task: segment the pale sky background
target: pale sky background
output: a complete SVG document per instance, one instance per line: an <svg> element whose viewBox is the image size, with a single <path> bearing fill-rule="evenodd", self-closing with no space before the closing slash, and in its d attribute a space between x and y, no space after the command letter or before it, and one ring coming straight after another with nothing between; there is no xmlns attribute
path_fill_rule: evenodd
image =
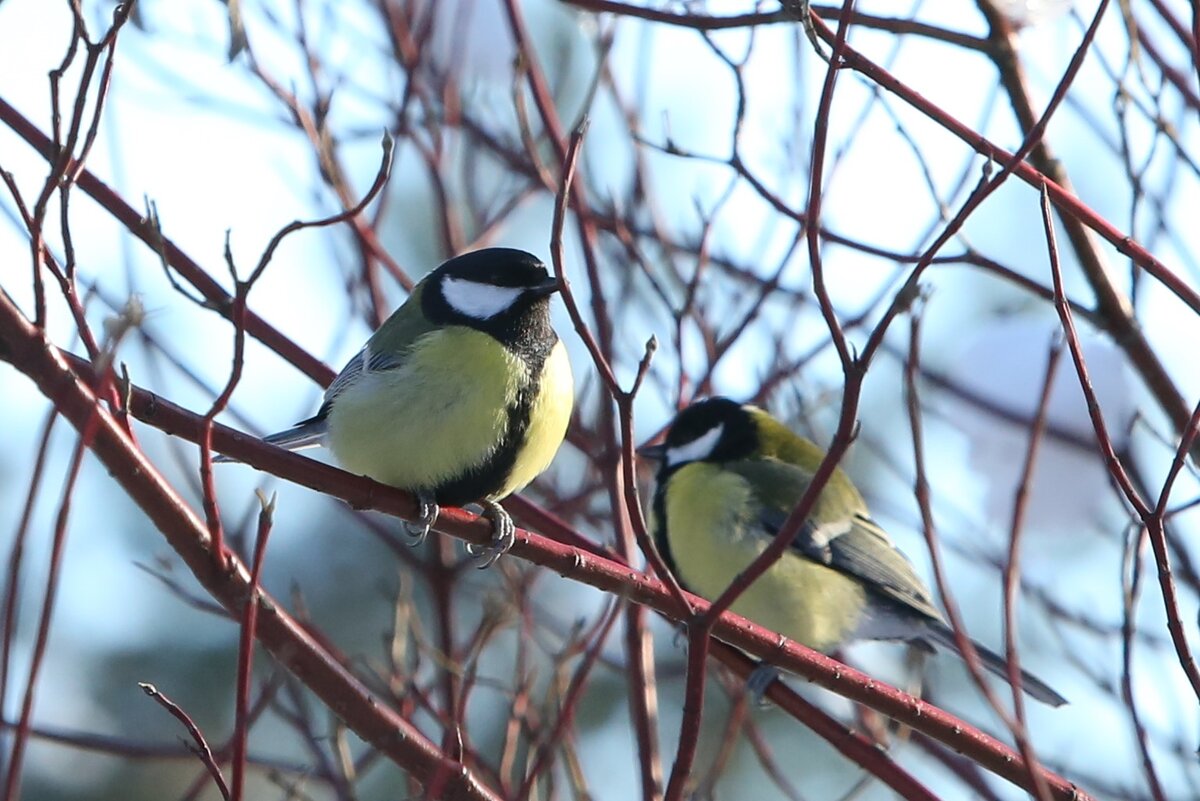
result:
<svg viewBox="0 0 1200 801"><path fill-rule="evenodd" d="M319 186L309 145L277 122L279 108L238 64L226 64L220 3L145 3L147 31L125 30L100 139L87 166L136 207L151 198L170 237L221 280L226 231L238 266L249 272L273 232L291 220L327 214L333 201ZM136 565L172 556L154 532L101 525L84 510L113 509L113 520L136 519L97 464L89 462L79 487L37 720L101 732L115 719L76 677L98 652L175 642L228 646L237 636L229 625L181 610L179 601ZM995 594L996 603L970 603L967 623L978 639L1000 643L999 581L961 551L1001 558L1025 438L972 408L929 393L930 470L959 601ZM924 362L1017 410L1032 408L1055 321L1049 310L972 273L932 270ZM1118 620L1122 513L1096 463L1047 443L1026 535L1025 567L1029 584L1054 589L1069 581L1071 608L1106 621ZM1050 632L1035 621L1023 628L1023 664L1050 679L1073 703L1060 711L1029 706L1039 745L1067 766L1107 764L1113 783L1143 786L1123 709L1061 658L1067 648L1111 682L1119 680L1119 645L1072 631ZM648 139L670 138L684 150L723 156L729 147L730 76L693 31L625 26L610 57L620 81L649 73L641 100ZM78 191L71 205L81 274L118 299L136 287L150 312L148 329L184 348L183 360L214 385L227 377L230 327L179 298L162 278L158 260ZM928 195L908 203L904 194L925 181L894 123L877 111L826 190L825 220L834 230L897 249L919 249L931 223ZM352 259L345 236L308 232L288 240L250 299L255 311L332 365L339 366L369 332L330 263ZM928 559L911 495L911 449L896 360L883 354L870 375L863 409L864 437L847 468L862 478L879 515L927 577ZM397 80L378 61L383 36L355 3L325 8L332 21L322 45L353 87L338 97L334 125L361 133L340 152L360 189L370 184L379 158L378 133L389 120L374 99L395 97ZM786 161L777 132L798 110L810 113L823 72L807 50L799 76L809 94L796 101L785 88L795 76L793 38L779 26L758 31L746 80L754 90L742 146L752 169L770 174ZM47 72L61 57L68 23L64 4L35 0L0 2L0 94L45 130L48 124ZM25 378L0 364L7 411L0 432L0 544L6 551L27 492L28 467L46 413L45 401ZM972 218L966 233L978 248L1049 281L1035 192L1013 181ZM888 68L968 123L979 123L992 73L981 58L906 46ZM253 344L234 406L264 430L283 428L313 410L319 390L280 360ZM457 0L470 56L460 63L470 102L508 114L510 51L494 4ZM1065 107L1049 133L1085 201L1128 232L1129 199L1104 179L1113 162L1087 120ZM1194 748L1200 716L1170 648L1139 651L1139 701L1147 724L1167 741ZM1153 479L1170 463L1149 432L1168 428L1110 343L1086 335L1089 359L1112 428L1122 430L1136 409L1146 417L1137 439ZM327 503L281 481L265 481L280 492L281 516L272 546L275 590L326 571L339 582L368 582L352 553L317 566L304 561L306 544L288 535L313 514L331 515ZM717 250L775 268L794 232L743 185L721 209L712 239ZM1147 283L1140 310L1148 334L1188 400L1200 393L1194 350L1200 323L1164 292ZM562 86L584 88L591 71L590 22L548 0L529 0L526 8L544 53L567 53ZM695 229L696 206L711 211L729 179L722 170L651 154L656 183L680 201L665 209L676 230ZM633 797L630 736L623 707L609 724L586 729L587 772L600 799ZM1022 33L1022 48L1044 100L1079 38L1078 24L1061 12ZM1198 176L1182 174L1169 197L1172 236L1153 250L1195 285L1198 228L1185 223L1200 205ZM833 246L827 255L835 301L849 314L891 276L889 267ZM28 582L38 588L72 436L60 425L30 541ZM595 110L586 156L595 196L620 193L628 176L628 153L605 139L612 107ZM396 199L384 241L397 260L419 272L436 264L419 206ZM890 105L927 156L945 140L945 158L928 164L943 189L966 165L967 152L897 102ZM0 284L29 310L28 242L10 219L0 220ZM551 207L544 197L523 207L501 241L547 257ZM0 128L0 168L11 171L28 197L34 196L47 167L13 133ZM248 11L255 50L274 72L302 81L286 43L264 32L256 3ZM207 395L173 376L159 378L130 346L124 354L138 383L169 386L172 399L194 409L207 408ZM1089 431L1069 361L1064 357L1052 419L1073 431ZM30 769L89 766L59 773L62 782L88 783L103 770L64 749L37 748ZM232 467L219 476L228 515L250 507L250 488L263 480L246 467ZM868 94L849 72L842 77L832 128L845 134ZM665 335L663 317L628 320L618 332L632 366L649 334ZM734 396L753 383L756 353L746 352L719 371L718 387ZM564 625L596 608L600 595L559 581ZM399 153L389 191L399 197L420 195L412 153ZM1139 611L1143 623L1163 633L1161 599L1150 571ZM869 646L850 653L888 678L900 650ZM1079 79L1093 110L1110 107L1093 57ZM1198 786L1200 773L1164 756L1161 775L1175 789ZM638 419L646 435L657 429L672 398L648 396ZM1011 149L1015 135L1004 103L991 112L988 135ZM804 379L835 388L840 384L831 353L807 371ZM980 33L983 25L968 3L953 20L934 2L945 26ZM664 750L672 752L678 710L668 689L663 699ZM1117 64L1123 40L1112 9L1100 40ZM939 768L915 753L907 763L935 790L943 783ZM195 456L189 445L180 460L165 459L171 479L184 483ZM807 286L808 260L801 254L784 273L789 286ZM941 659L930 672L949 684L966 682L952 659ZM70 342L69 320L55 306L50 331L60 345ZM565 335L577 374L591 366L577 336ZM802 202L807 164L794 164L792 203ZM828 439L837 410L835 400L814 416ZM827 335L814 327L796 331L795 352ZM27 647L39 598L29 595L21 643ZM766 711L768 731L794 734L796 724ZM1196 597L1184 591L1184 619L1195 639ZM1180 501L1197 495L1196 482L1184 477L1173 496ZM736 53L747 35L731 31L716 40ZM1179 135L1196 152L1196 120L1188 118ZM884 61L885 51L864 31L856 42ZM669 387L678 369L660 359L655 368ZM16 658L16 693L24 689L25 650ZM991 721L976 703L958 711L971 720ZM1003 305L1019 309L1014 316L980 325ZM889 343L904 349L908 327L897 325ZM658 650L678 660L664 626ZM712 14L744 8L741 4L712 3ZM844 791L844 776L833 775L828 792ZM1076 545L1080 531L1090 532L1086 554ZM292 4L269 3L287 19ZM131 692L120 703L147 704ZM558 331L571 330L559 308Z"/></svg>

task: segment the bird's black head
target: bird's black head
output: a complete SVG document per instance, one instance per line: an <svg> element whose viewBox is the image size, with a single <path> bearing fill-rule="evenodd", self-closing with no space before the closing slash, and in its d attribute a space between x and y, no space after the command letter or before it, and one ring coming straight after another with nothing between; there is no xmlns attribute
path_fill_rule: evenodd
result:
<svg viewBox="0 0 1200 801"><path fill-rule="evenodd" d="M671 425L663 444L639 451L644 455L661 459L659 473L664 475L692 462L700 461L721 463L747 458L755 454L759 448L758 429L749 409L725 397L712 397L692 404L679 413Z"/></svg>
<svg viewBox="0 0 1200 801"><path fill-rule="evenodd" d="M422 297L422 310L432 322L441 325L464 325L489 333L507 345L519 345L519 341L531 337L544 339L547 331L553 336L549 321L549 296L559 288L556 280L549 275L544 264L529 252L509 248L489 248L462 254L443 263L428 277Z"/></svg>

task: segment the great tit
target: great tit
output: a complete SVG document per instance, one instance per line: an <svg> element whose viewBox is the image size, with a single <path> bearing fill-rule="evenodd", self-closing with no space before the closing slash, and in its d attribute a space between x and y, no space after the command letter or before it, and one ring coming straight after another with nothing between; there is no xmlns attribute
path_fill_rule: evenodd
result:
<svg viewBox="0 0 1200 801"><path fill-rule="evenodd" d="M416 494L420 507L420 523L409 527L419 545L438 516L439 504L458 506L479 501L494 524L494 537L484 567L511 547L515 529L510 517L497 502L527 485L549 466L564 438L573 405L573 378L565 349L551 325L548 300L559 287L536 256L517 249L491 248L466 253L444 262L415 286L408 299L388 318L330 384L316 415L263 440L290 450L326 444L344 468Z"/></svg>
<svg viewBox="0 0 1200 801"><path fill-rule="evenodd" d="M825 454L816 444L796 434L761 409L716 396L693 404L676 416L663 443L638 452L660 460L651 514L656 547L683 588L713 601L766 548L803 495ZM820 494L810 516L787 551L737 598L731 610L810 648L825 653L853 640L901 640L930 650L933 642L958 652L953 633L910 563L870 515L867 506L846 473L837 468ZM1022 671L1023 690L1032 697L1055 707L1066 700L1038 678ZM981 665L1007 681L1006 660L975 642Z"/></svg>

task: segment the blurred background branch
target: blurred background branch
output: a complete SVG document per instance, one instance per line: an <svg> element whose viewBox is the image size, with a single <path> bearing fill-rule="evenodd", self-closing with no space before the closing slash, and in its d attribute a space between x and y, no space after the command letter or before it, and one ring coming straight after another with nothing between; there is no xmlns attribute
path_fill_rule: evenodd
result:
<svg viewBox="0 0 1200 801"><path fill-rule="evenodd" d="M5 799L313 798L661 798L667 790L695 797L1009 798L1019 787L1039 796L1170 800L1200 794L1196 665L1196 441L1200 167L1197 12L1185 2L811 6L797 4L556 0L8 1L0 4L0 255L0 368L7 406L0 432L0 542L6 562L0 657L0 767ZM1048 679L1072 704L1000 714L953 659L913 665L899 645L855 645L839 656L864 674L723 616L713 629L727 641L814 680L773 686L768 710L745 698L746 654L695 635L697 619L649 565L637 499L649 496L633 447L656 438L679 406L713 392L760 403L823 446L849 446L842 463L924 577L936 563L963 629ZM578 378L576 418L553 468L507 506L524 530L512 555L479 573L447 536L410 550L397 535L411 498L253 439L308 415L333 371L431 268L452 254L492 244L530 249L569 279L568 310L554 309ZM257 635L268 656L237 646L261 508L255 491L278 496L260 566ZM213 445L249 464L214 467L206 490L200 442L205 410L214 412ZM488 524L448 509L443 529L470 542L486 541ZM394 141L391 180L380 184L379 131ZM152 683L185 717L166 714L138 685ZM295 219L339 222L277 238ZM257 264L251 294L227 266ZM882 681L911 689L947 712L914 703ZM213 529L232 550L228 567L211 550ZM1048 366L1060 338L1075 365ZM649 608L690 623L689 639Z"/></svg>

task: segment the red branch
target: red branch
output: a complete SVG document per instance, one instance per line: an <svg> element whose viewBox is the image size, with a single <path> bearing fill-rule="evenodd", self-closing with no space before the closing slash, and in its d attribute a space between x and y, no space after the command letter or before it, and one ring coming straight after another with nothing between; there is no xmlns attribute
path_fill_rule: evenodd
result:
<svg viewBox="0 0 1200 801"><path fill-rule="evenodd" d="M941 742L1011 782L1024 787L1029 780L1024 760L1011 748L953 715L832 659L787 640L729 611L714 620L712 633L721 640L850 699L858 701ZM375 699L302 628L270 599L265 597L259 639L284 664L293 671L363 738L385 751L397 763L424 778L439 768L450 769L457 778L447 798L490 797L472 778L448 762L430 742ZM208 591L235 614L245 602L249 581L242 566L227 574L213 570L204 527L140 452L135 450L105 415L93 449L129 494L163 533ZM213 430L214 447L257 468L347 502L356 509L370 509L407 519L417 512L414 499L399 490L268 445L217 424ZM619 562L518 528L512 554L563 576L651 607L670 618L679 620L676 600L662 583ZM0 296L0 354L37 382L39 388L77 426L94 407L95 399L70 371L61 352L50 350L6 299ZM139 420L197 443L203 419L147 391L130 387L130 412ZM482 545L491 541L492 523L460 510L443 508L437 530L467 542ZM1043 773L1056 799L1084 801L1090 797L1061 776ZM701 616L709 605L699 597L688 597ZM87 370L85 360L71 359L75 371Z"/></svg>

